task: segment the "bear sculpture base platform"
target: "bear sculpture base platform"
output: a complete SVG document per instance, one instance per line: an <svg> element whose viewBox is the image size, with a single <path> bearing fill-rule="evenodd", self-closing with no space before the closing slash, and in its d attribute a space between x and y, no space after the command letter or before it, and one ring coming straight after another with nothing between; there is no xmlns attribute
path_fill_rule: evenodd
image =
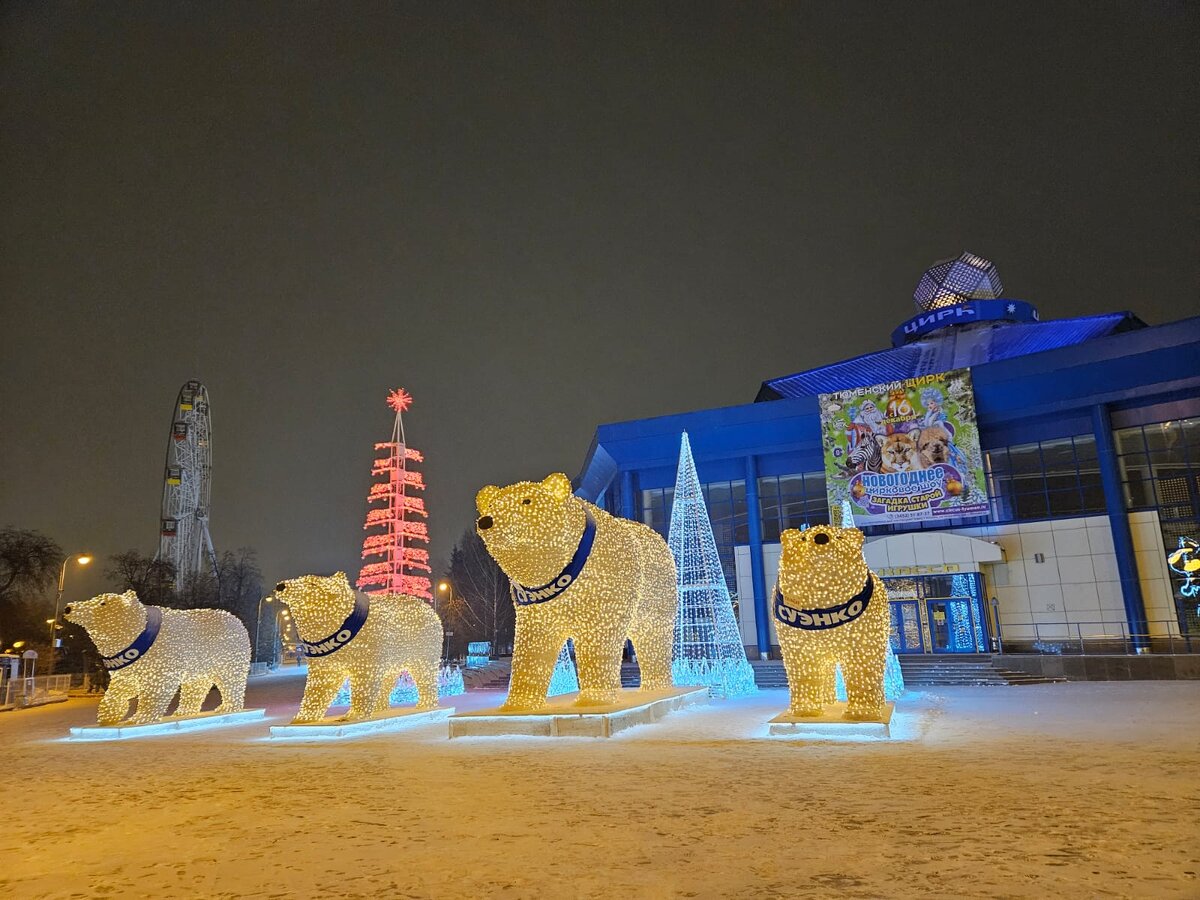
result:
<svg viewBox="0 0 1200 900"><path fill-rule="evenodd" d="M805 717L792 716L785 712L769 722L769 733L775 736L784 735L819 740L853 736L886 738L890 736L890 724L895 706L894 702L887 702L880 717L872 720L857 720L843 718L847 703L839 702L826 707L821 716Z"/></svg>
<svg viewBox="0 0 1200 900"><path fill-rule="evenodd" d="M655 722L672 711L708 702L708 690L704 687L686 686L655 691L623 690L614 704L591 707L575 707L576 693L560 695L550 698L545 706L536 711L502 712L497 707L452 716L449 721L450 738L483 736L610 737L631 727Z"/></svg>
<svg viewBox="0 0 1200 900"><path fill-rule="evenodd" d="M99 741L122 740L151 736L180 733L213 728L241 725L265 718L265 709L247 709L231 713L203 712L192 716L178 717L170 716L159 721L145 724L119 724L111 726L99 725L70 728L70 741Z"/></svg>
<svg viewBox="0 0 1200 900"><path fill-rule="evenodd" d="M420 710L413 707L392 709L380 716L368 719L346 721L336 718L328 718L312 723L271 726L270 735L272 739L311 740L342 739L407 730L444 720L454 713L454 707L441 707L433 709Z"/></svg>

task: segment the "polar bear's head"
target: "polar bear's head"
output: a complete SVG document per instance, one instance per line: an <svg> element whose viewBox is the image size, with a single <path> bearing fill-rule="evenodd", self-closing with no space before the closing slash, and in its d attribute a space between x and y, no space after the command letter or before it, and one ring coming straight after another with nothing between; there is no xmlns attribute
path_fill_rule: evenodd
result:
<svg viewBox="0 0 1200 900"><path fill-rule="evenodd" d="M540 482L519 482L503 488L489 485L479 491L476 498L478 517L476 527L489 552L507 575L518 583L529 586L540 585L555 577L570 560L578 547L586 522L583 504L572 493L570 480L563 473L553 473Z"/></svg>
<svg viewBox="0 0 1200 900"><path fill-rule="evenodd" d="M354 608L356 595L345 572L339 571L331 576L307 575L279 582L275 588L275 596L287 605L301 637L306 640L319 640L339 627Z"/></svg>
<svg viewBox="0 0 1200 900"><path fill-rule="evenodd" d="M862 554L864 535L858 528L840 528L830 525L819 525L806 530L788 529L781 534L781 554L779 566L779 588L786 601L808 606L834 603L854 596L864 587L869 571Z"/></svg>
<svg viewBox="0 0 1200 900"><path fill-rule="evenodd" d="M101 594L87 601L70 604L63 609L64 619L84 628L97 646L127 643L135 638L145 626L145 609L134 591L130 590L122 594L110 593Z"/></svg>

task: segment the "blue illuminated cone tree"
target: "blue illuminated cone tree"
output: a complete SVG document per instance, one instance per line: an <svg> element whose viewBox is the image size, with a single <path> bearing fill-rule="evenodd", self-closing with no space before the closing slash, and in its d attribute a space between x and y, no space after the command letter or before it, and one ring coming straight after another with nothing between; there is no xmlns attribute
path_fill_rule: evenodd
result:
<svg viewBox="0 0 1200 900"><path fill-rule="evenodd" d="M676 562L679 599L674 641L673 674L675 685L706 685L712 697L733 697L756 692L753 670L747 660L693 458L688 435L683 432L668 542Z"/></svg>

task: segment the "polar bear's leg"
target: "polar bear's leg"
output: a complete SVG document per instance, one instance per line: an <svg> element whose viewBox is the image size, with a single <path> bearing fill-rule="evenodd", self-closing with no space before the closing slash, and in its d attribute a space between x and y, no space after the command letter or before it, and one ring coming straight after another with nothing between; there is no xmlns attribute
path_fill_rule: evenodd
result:
<svg viewBox="0 0 1200 900"><path fill-rule="evenodd" d="M299 709L293 720L293 724L319 722L324 716L345 679L345 671L334 668L318 668L314 666L314 661L310 660L302 701Z"/></svg>
<svg viewBox="0 0 1200 900"><path fill-rule="evenodd" d="M790 651L784 653L785 668L789 685L791 701L789 716L814 717L822 714L829 689L828 685L832 669L824 660L823 645L801 637L793 645Z"/></svg>
<svg viewBox="0 0 1200 900"><path fill-rule="evenodd" d="M100 702L97 714L98 725L107 726L116 725L128 715L130 702L136 695L136 686L127 678L113 677Z"/></svg>
<svg viewBox="0 0 1200 900"><path fill-rule="evenodd" d="M181 688L179 704L175 715L182 716L192 716L200 713L202 704L213 685L212 678L204 677L184 683Z"/></svg>
<svg viewBox="0 0 1200 900"><path fill-rule="evenodd" d="M131 724L144 724L160 720L165 716L168 708L178 689L178 682L171 680L163 684L145 685L138 693L135 713L131 720Z"/></svg>
<svg viewBox="0 0 1200 900"><path fill-rule="evenodd" d="M671 663L673 650L671 633L665 629L644 626L639 630L635 630L630 636L638 662L641 679L641 690L661 690L671 687L673 683Z"/></svg>
<svg viewBox="0 0 1200 900"><path fill-rule="evenodd" d="M379 707L382 698L382 708L387 709L388 697L384 692L390 689L385 685L383 674L376 671L359 672L354 670L350 675L350 706L344 718L348 720L357 720L371 717Z"/></svg>
<svg viewBox="0 0 1200 900"><path fill-rule="evenodd" d="M574 637L580 687L580 694L575 703L579 706L607 705L616 701L621 687L620 668L625 635L623 630L617 635L602 633L585 633Z"/></svg>
<svg viewBox="0 0 1200 900"><path fill-rule="evenodd" d="M220 695L221 701L217 709L218 712L225 713L238 712L244 709L245 695L248 673L241 669L230 674L217 674L212 677Z"/></svg>
<svg viewBox="0 0 1200 900"><path fill-rule="evenodd" d="M416 708L425 710L437 708L439 701L438 676L439 672L439 659L428 659L421 660L414 660L409 670L417 689L418 695Z"/></svg>
<svg viewBox="0 0 1200 900"><path fill-rule="evenodd" d="M844 717L848 719L875 719L880 716L885 702L884 687L884 671L886 663L886 648L883 652L867 655L866 659L859 659L843 669L847 693L847 707Z"/></svg>
<svg viewBox="0 0 1200 900"><path fill-rule="evenodd" d="M518 609L509 691L506 701L500 708L507 711L540 709L545 703L554 666L565 637L559 638L552 619L540 614L542 610Z"/></svg>

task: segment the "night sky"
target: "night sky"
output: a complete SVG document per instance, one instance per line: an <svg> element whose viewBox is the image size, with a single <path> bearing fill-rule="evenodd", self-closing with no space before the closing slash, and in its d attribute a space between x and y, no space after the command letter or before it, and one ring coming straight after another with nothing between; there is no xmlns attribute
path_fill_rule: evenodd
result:
<svg viewBox="0 0 1200 900"><path fill-rule="evenodd" d="M761 380L885 347L892 328L912 313L911 290L929 262L970 249L996 262L1008 295L1035 302L1045 319L1131 309L1153 324L1197 313L1200 16L1180 3L981 4L301 3L4 3L0 17L0 523L43 530L70 552L156 549L164 454L176 391L193 376L210 388L214 423L213 537L218 550L256 546L267 580L357 566L373 442L390 434L387 389L403 384L417 399L406 421L410 442L425 452L434 556L443 560L472 515L479 486L578 470L598 423L752 401ZM68 587L68 600L102 588L95 576Z"/></svg>

